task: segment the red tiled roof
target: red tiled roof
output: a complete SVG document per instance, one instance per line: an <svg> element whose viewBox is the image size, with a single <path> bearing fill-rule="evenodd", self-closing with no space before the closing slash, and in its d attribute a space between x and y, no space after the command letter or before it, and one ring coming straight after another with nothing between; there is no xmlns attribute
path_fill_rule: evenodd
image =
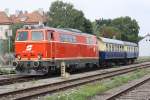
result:
<svg viewBox="0 0 150 100"><path fill-rule="evenodd" d="M38 11L35 11L31 13L25 13L17 15L19 16L12 15L11 18L14 24L15 23L21 23L32 24L36 23L37 24L40 22L46 22L47 18L45 14L41 15Z"/></svg>
<svg viewBox="0 0 150 100"><path fill-rule="evenodd" d="M11 20L4 11L0 11L0 24L11 24L13 22Z"/></svg>

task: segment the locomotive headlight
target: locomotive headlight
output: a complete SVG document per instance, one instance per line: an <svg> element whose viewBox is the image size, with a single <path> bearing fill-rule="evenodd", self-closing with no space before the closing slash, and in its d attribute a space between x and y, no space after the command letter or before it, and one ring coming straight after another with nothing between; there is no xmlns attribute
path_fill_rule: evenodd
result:
<svg viewBox="0 0 150 100"><path fill-rule="evenodd" d="M41 60L42 59L42 55L40 54L38 54L38 60Z"/></svg>
<svg viewBox="0 0 150 100"><path fill-rule="evenodd" d="M21 60L21 56L19 54L17 57L18 60Z"/></svg>

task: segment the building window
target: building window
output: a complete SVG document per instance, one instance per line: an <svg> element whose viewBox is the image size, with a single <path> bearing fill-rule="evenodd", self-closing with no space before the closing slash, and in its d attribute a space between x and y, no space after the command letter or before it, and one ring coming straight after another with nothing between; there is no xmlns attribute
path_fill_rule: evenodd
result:
<svg viewBox="0 0 150 100"><path fill-rule="evenodd" d="M0 32L3 32L3 27L0 27Z"/></svg>

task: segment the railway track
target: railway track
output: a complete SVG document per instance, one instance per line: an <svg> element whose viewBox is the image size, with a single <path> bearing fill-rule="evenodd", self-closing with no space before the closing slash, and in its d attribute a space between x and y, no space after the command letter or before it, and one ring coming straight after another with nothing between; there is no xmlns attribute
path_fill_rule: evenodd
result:
<svg viewBox="0 0 150 100"><path fill-rule="evenodd" d="M14 74L12 75L0 75L0 86L14 84L15 83L19 83L31 81L36 81L37 80L44 79L48 78L57 77L57 75L49 76L36 76L28 75L30 76L24 75L18 75Z"/></svg>
<svg viewBox="0 0 150 100"><path fill-rule="evenodd" d="M19 75L12 74L14 75L9 74L11 75L0 75L0 86L12 84L16 83L27 82L33 80L37 80L46 78L47 77L37 76L26 76L26 75L24 76L22 75L23 76Z"/></svg>
<svg viewBox="0 0 150 100"><path fill-rule="evenodd" d="M12 75L10 74L10 75L0 75L0 86L15 83L16 82L21 82L24 81L24 78L27 78L27 76L20 76L20 75L16 75L14 74ZM28 77L30 77L28 76Z"/></svg>
<svg viewBox="0 0 150 100"><path fill-rule="evenodd" d="M26 82L31 80L35 80L44 78L48 78L49 76L46 77L38 76L23 76L22 74L22 76L14 74L11 74L7 75L0 75L0 86L5 85L14 84L12 83ZM79 70L79 72L74 72L71 74L76 74L85 72L85 70L88 72L91 71L99 70L97 69L89 70L84 69L84 70ZM135 62L135 64L139 64L139 62ZM52 76L50 76L51 77L55 77L56 75Z"/></svg>
<svg viewBox="0 0 150 100"><path fill-rule="evenodd" d="M121 92L117 95L107 100L128 100L126 99L130 100L128 99L133 100L150 100L150 76L147 76L142 79L138 80L138 82L134 82L133 85L131 85L125 89L121 94Z"/></svg>
<svg viewBox="0 0 150 100"><path fill-rule="evenodd" d="M29 87L17 89L16 90L6 91L5 89L0 91L0 94L1 100L16 100L29 99L33 97L34 97L48 93L51 93L56 92L61 90L70 88L81 85L95 81L113 77L115 76L124 74L137 70L137 69L148 68L150 67L150 63L144 63L140 64L132 65L120 68L107 69L99 71L91 72L93 73L88 72L83 74L81 74L78 76L72 77L68 79L65 79L57 78L57 81L55 78L55 81L49 80L50 81L41 85L36 85L38 84Z"/></svg>
<svg viewBox="0 0 150 100"><path fill-rule="evenodd" d="M150 76L148 75L144 76L143 78L135 80L129 83L119 87L111 90L104 93L106 95L101 95L97 96L93 99L91 100L150 100Z"/></svg>

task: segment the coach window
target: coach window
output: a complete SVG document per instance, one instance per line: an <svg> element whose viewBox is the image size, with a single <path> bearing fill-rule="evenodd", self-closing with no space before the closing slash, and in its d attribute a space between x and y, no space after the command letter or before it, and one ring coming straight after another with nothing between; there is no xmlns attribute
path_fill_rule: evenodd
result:
<svg viewBox="0 0 150 100"><path fill-rule="evenodd" d="M18 32L17 39L15 40L20 41L26 41L28 38L28 32Z"/></svg>
<svg viewBox="0 0 150 100"><path fill-rule="evenodd" d="M119 45L117 45L117 51L120 52L119 47Z"/></svg>
<svg viewBox="0 0 150 100"><path fill-rule="evenodd" d="M129 49L130 53L132 51L130 46Z"/></svg>
<svg viewBox="0 0 150 100"><path fill-rule="evenodd" d="M118 52L118 45L116 45L116 52Z"/></svg>
<svg viewBox="0 0 150 100"><path fill-rule="evenodd" d="M106 51L109 51L109 48L107 42L106 45Z"/></svg>
<svg viewBox="0 0 150 100"><path fill-rule="evenodd" d="M117 48L118 48L118 52L120 52L120 45L118 45Z"/></svg>
<svg viewBox="0 0 150 100"><path fill-rule="evenodd" d="M111 48L109 43L108 46L108 51L111 51Z"/></svg>
<svg viewBox="0 0 150 100"><path fill-rule="evenodd" d="M136 52L136 47L134 47L134 52Z"/></svg>
<svg viewBox="0 0 150 100"><path fill-rule="evenodd" d="M112 53L114 50L114 45L112 43Z"/></svg>
<svg viewBox="0 0 150 100"><path fill-rule="evenodd" d="M31 35L31 39L34 41L44 40L42 39L44 39L43 32L39 31L32 31Z"/></svg>
<svg viewBox="0 0 150 100"><path fill-rule="evenodd" d="M112 51L112 48L110 43L109 46L109 51Z"/></svg>
<svg viewBox="0 0 150 100"><path fill-rule="evenodd" d="M116 51L116 45L114 43L114 51Z"/></svg>
<svg viewBox="0 0 150 100"><path fill-rule="evenodd" d="M108 44L108 51L111 51L111 44Z"/></svg>

